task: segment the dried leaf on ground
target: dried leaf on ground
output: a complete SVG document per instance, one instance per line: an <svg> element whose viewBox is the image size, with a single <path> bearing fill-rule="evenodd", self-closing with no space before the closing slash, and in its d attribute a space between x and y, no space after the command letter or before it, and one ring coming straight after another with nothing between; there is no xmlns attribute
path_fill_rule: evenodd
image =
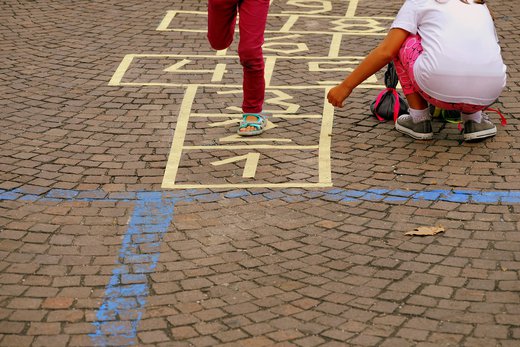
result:
<svg viewBox="0 0 520 347"><path fill-rule="evenodd" d="M422 226L410 231L405 233L405 235L412 235L423 236L434 235L445 231L445 229L441 226L434 226L430 227Z"/></svg>

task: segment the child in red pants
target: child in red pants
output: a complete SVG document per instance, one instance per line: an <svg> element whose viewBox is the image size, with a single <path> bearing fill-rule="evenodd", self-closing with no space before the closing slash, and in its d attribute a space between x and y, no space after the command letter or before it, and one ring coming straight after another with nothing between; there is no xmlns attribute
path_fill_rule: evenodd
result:
<svg viewBox="0 0 520 347"><path fill-rule="evenodd" d="M240 17L239 23L240 39L238 46L238 53L240 62L243 67L243 101L242 105L243 117L238 130L238 134L244 136L256 135L262 133L267 123L265 115L262 110L265 94L264 63L262 48L264 41L264 34L269 6L269 0L208 0L208 31L207 36L212 48L219 50L228 48L233 42L237 13Z"/></svg>

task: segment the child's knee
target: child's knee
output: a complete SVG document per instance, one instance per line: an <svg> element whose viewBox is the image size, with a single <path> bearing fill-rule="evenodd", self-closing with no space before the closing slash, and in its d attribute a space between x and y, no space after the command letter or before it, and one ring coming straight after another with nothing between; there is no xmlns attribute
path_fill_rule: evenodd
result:
<svg viewBox="0 0 520 347"><path fill-rule="evenodd" d="M231 44L233 40L232 36L228 38L224 38L220 35L216 35L209 33L207 35L208 42L209 42L212 49L219 50L228 49Z"/></svg>
<svg viewBox="0 0 520 347"><path fill-rule="evenodd" d="M253 67L261 65L263 67L264 63L263 59L263 55L261 46L257 47L246 48L240 47L238 51L239 57L242 65L250 67Z"/></svg>
<svg viewBox="0 0 520 347"><path fill-rule="evenodd" d="M250 70L251 71L258 71L263 70L265 65L264 62L263 58L259 57L253 58L242 58L241 56L240 61L241 65L246 69Z"/></svg>

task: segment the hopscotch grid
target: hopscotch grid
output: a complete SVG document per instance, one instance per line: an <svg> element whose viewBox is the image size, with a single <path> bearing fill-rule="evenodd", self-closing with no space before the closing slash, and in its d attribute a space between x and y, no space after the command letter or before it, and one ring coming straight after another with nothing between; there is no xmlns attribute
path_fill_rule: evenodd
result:
<svg viewBox="0 0 520 347"><path fill-rule="evenodd" d="M292 13L269 13L268 17L301 17L306 18L337 19L362 20L371 20L375 19L390 20L396 19L394 17L386 16L360 16L354 15L353 10L352 13L346 13L346 15L324 15L314 14ZM157 28L157 30L165 28L168 28L174 18L178 14L182 14L199 15L207 17L207 11L173 10L168 10Z"/></svg>
<svg viewBox="0 0 520 347"><path fill-rule="evenodd" d="M175 59L194 58L192 55L180 54L127 54L117 68L109 83L112 86L150 86L181 87L186 88L194 83L153 82L123 82L124 74L132 67L132 63L139 59L155 58L160 59ZM364 58L359 56L335 56L331 57L321 56L266 56L266 61L271 63L266 66L274 71L274 64L279 60L300 60L309 61L309 63L344 63L353 65ZM320 88L328 88L340 82L341 81L318 81L314 84L294 86L292 85L275 85L271 84L271 79L269 76L266 80L266 90L280 89L281 88L291 90L304 90ZM207 83L198 83L198 87L207 87L227 89L241 89L243 85L235 84ZM238 59L238 56L227 56L202 55L194 57L197 58L210 59L218 61L229 59ZM360 85L359 89L384 89L384 85L367 82ZM207 71L200 71L184 72L181 70L177 71L184 76L190 75L194 73L207 74ZM338 50L331 48L330 52L334 54ZM339 46L339 41L335 41Z"/></svg>
<svg viewBox="0 0 520 347"><path fill-rule="evenodd" d="M239 118L240 114L225 115L191 114L191 107L198 89L203 88L241 89L241 85L231 84L201 83L195 84L190 83L150 82L123 82L124 75L136 58L176 58L215 59L240 59L237 55L227 55L227 51L220 51L213 55L202 55L196 56L184 54L175 55L169 54L138 54L126 55L109 84L123 86L148 86L181 87L187 89L181 107L162 184L162 188L256 187L268 187L309 186L308 182L288 182L276 184L263 183L217 184L176 184L175 182L183 151L199 150L233 149L246 150L250 149L301 150L318 149L318 185L332 186L330 148L334 108L325 102L323 108L323 114L314 117L321 119L318 145L308 146L275 144L278 142L286 142L290 139L262 138L246 141L229 136L219 141L245 141L247 144L233 144L198 146L186 146L184 143L189 121L193 117ZM313 13L289 11L267 14L271 18L287 19L279 30L265 30L266 34L286 34L281 37L266 37L266 51L285 51L271 47L278 45L288 45L281 39L288 38L287 34L297 37L301 34L310 35L314 34L333 35L327 56L277 55L265 55L266 63L266 91L279 91L276 98L269 99L273 104L288 108L297 105L290 113L294 112L301 106L284 101L293 97L281 90L320 90L326 94L338 81L311 81L311 85L272 85L271 78L275 71L275 65L279 59L285 59L309 61L326 60L322 62L317 61L312 72L333 70L320 68L319 64L333 61L360 60L365 57L345 57L339 56L341 42L344 35L381 35L383 28L381 22L393 19L392 17L356 17L355 13L359 0L350 0L345 16L316 13L331 12L333 7L314 8L309 11L302 5L305 11ZM163 31L198 32L205 33L207 30L178 28L170 28L175 19L184 14L207 17L207 11L168 10L156 30ZM301 18L318 20L326 19L331 26L330 31L293 30ZM183 60L170 66L168 72L184 74L212 72L209 70L181 70L189 61ZM219 82L223 77L226 70L225 64L218 64L213 74L212 82ZM278 115L277 117L291 119L313 118L295 114ZM308 50L305 43L297 43L292 52L299 52ZM385 88L378 84L364 84L360 88ZM228 121L212 123L216 126L224 126L233 122ZM274 144L248 144L250 142L275 142ZM223 163L234 162L239 159L228 158ZM237 158L247 157L255 152ZM364 26L367 30L357 30ZM249 168L251 172L257 170Z"/></svg>

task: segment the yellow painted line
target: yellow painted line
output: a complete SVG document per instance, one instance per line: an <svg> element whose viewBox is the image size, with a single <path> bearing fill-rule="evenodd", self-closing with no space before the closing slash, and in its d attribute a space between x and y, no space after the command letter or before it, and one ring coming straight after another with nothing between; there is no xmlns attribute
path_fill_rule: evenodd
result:
<svg viewBox="0 0 520 347"><path fill-rule="evenodd" d="M180 112L177 121L174 136L165 170L165 172L162 183L162 186L171 182L174 183L176 178L177 172L179 166L182 150L187 128L192 105L196 95L198 87L197 85L189 85L186 91L180 108Z"/></svg>
<svg viewBox="0 0 520 347"><path fill-rule="evenodd" d="M299 16L297 15L290 15L288 19L285 24L284 24L280 30L280 32L289 32L292 27L296 22L299 18Z"/></svg>
<svg viewBox="0 0 520 347"><path fill-rule="evenodd" d="M222 81L224 73L226 72L226 64L222 64L220 63L216 65L211 81L212 82Z"/></svg>
<svg viewBox="0 0 520 347"><path fill-rule="evenodd" d="M359 36L386 36L387 33L386 30L382 30L380 33L374 32L368 32L358 30L354 31L343 31L340 33L344 35ZM290 34L313 35L331 35L331 31L291 31ZM194 29L168 29L167 31L177 32L198 33L206 33L206 30ZM269 34L284 33L277 30L266 30L265 33ZM344 18L343 16L339 18Z"/></svg>
<svg viewBox="0 0 520 347"><path fill-rule="evenodd" d="M325 15L313 14L297 14L298 16L308 18L345 18L346 16ZM196 14L204 16L207 16L207 11L199 11L179 10L174 11L179 14ZM352 19L386 19L391 20L395 19L394 17L376 16L356 16ZM269 13L268 16L271 17L290 17L296 14L292 13ZM349 0L349 8L351 8L355 11L357 7L359 0ZM349 12L347 8L347 13Z"/></svg>
<svg viewBox="0 0 520 347"><path fill-rule="evenodd" d="M331 86L335 86L340 81L330 81L330 83L324 83L325 85L292 86L287 86L282 85L278 86L270 86L265 90L278 90L282 89L287 90L303 90L316 89L327 88ZM194 84L180 83L173 83L151 82L134 83L132 82L123 82L116 85L123 86L158 86L173 87L186 88ZM223 88L241 88L243 85L234 85L230 84L226 85L214 84L196 84L200 87ZM384 89L386 86L382 85L362 84L356 87L358 89Z"/></svg>
<svg viewBox="0 0 520 347"><path fill-rule="evenodd" d="M271 80L274 70L277 57L272 56L268 56L267 58L266 56L265 68L264 73L265 83L266 87L270 86Z"/></svg>
<svg viewBox="0 0 520 347"><path fill-rule="evenodd" d="M355 66L359 64L359 61L355 60L356 61L350 61L345 60L341 61L312 61L308 62L309 71L312 72L333 71L337 71L350 72L354 70L352 66ZM333 66L329 68L325 66Z"/></svg>
<svg viewBox="0 0 520 347"><path fill-rule="evenodd" d="M270 98L266 98L265 104L272 105L276 105L284 108L285 106L284 113L292 114L296 114L301 105L289 102L286 102L286 100L292 100L294 97L286 93L280 89L271 89L269 92L277 96Z"/></svg>
<svg viewBox="0 0 520 347"><path fill-rule="evenodd" d="M136 58L190 58L195 59L193 58L226 59L232 59L236 60L240 57L237 55L227 55L222 57L214 55L199 55L177 54L132 54L130 55ZM278 59L303 60L313 60L317 59L326 60L341 60L346 59L359 61L365 58L365 56L340 56L336 57L322 56L311 56L307 55L301 56L291 56L273 55L269 56L264 54L264 57L268 58L270 57Z"/></svg>
<svg viewBox="0 0 520 347"><path fill-rule="evenodd" d="M349 0L349 4L345 17L354 17L357 9L358 4L358 0ZM361 17L357 17L355 18L359 18Z"/></svg>
<svg viewBox="0 0 520 347"><path fill-rule="evenodd" d="M208 124L209 127L215 127L224 126L232 124L238 123L242 120L241 119L237 117L237 118L224 121L220 122L216 122ZM276 125L269 120L267 120L267 125L265 126L265 130L273 129L274 128L278 126ZM243 137L239 137L242 139L243 139ZM193 117L193 114L190 116Z"/></svg>
<svg viewBox="0 0 520 347"><path fill-rule="evenodd" d="M216 56L226 56L227 52L227 49L222 49L224 50L220 50L216 51Z"/></svg>
<svg viewBox="0 0 520 347"><path fill-rule="evenodd" d="M273 145L255 144L253 149L283 149L306 150L310 150L319 149L319 145ZM206 146L200 145L202 146L184 146L184 150L203 150L224 149L247 149L251 150L252 145L210 145Z"/></svg>
<svg viewBox="0 0 520 347"><path fill-rule="evenodd" d="M317 183L309 183L305 182L299 183L292 183L269 183L261 184L263 183L249 184L246 183L242 184L179 184L171 183L162 185L162 188L169 189L229 189L252 188L321 188L332 187L332 182L326 183L319 182Z"/></svg>
<svg viewBox="0 0 520 347"><path fill-rule="evenodd" d="M224 114L226 113L218 114L208 114L200 113L196 114L192 113L189 117L220 118L226 118L233 117L238 119L230 120L231 121L236 122L240 119L237 118L242 118L242 114L240 113ZM275 114L271 114L273 115L269 117L287 119L318 119L323 118L321 114L298 115ZM216 123L210 123L213 124L218 124Z"/></svg>
<svg viewBox="0 0 520 347"><path fill-rule="evenodd" d="M250 153L241 156L237 156L223 160L211 162L212 165L217 166L223 165L239 161L246 160L243 172L242 177L247 178L253 178L255 175L260 156L260 153Z"/></svg>
<svg viewBox="0 0 520 347"><path fill-rule="evenodd" d="M330 12L332 10L332 6L331 1L327 1L301 0L287 0L287 4L293 5L305 8L313 9L315 10L303 11L282 11L282 13L303 14L313 14ZM321 2L321 6L319 5L314 5L315 2ZM306 2L309 3L311 4L305 4Z"/></svg>
<svg viewBox="0 0 520 347"><path fill-rule="evenodd" d="M277 125L273 123L269 120L265 120L267 121L266 127L265 125L265 130L269 130L277 127Z"/></svg>
<svg viewBox="0 0 520 347"><path fill-rule="evenodd" d="M319 148L319 182L324 183L332 183L331 172L331 142L333 126L334 107L329 103L327 101L327 94L330 88L325 90L324 100L323 115L322 125L320 133Z"/></svg>
<svg viewBox="0 0 520 347"><path fill-rule="evenodd" d="M157 31L167 31L170 24L177 13L177 11L167 11L166 15L158 26L156 30Z"/></svg>
<svg viewBox="0 0 520 347"><path fill-rule="evenodd" d="M236 118L238 119L233 119L220 122L216 122L208 124L209 127L215 127L224 126L232 124L239 123L240 121L240 119Z"/></svg>
<svg viewBox="0 0 520 347"><path fill-rule="evenodd" d="M332 36L332 40L330 46L329 53L329 57L338 57L339 55L340 47L343 34L339 33L334 33Z"/></svg>
<svg viewBox="0 0 520 347"><path fill-rule="evenodd" d="M188 59L183 59L183 60L176 63L164 69L163 71L168 72L175 72L179 71L180 68L186 65L192 61ZM185 70L185 72L188 72L190 70ZM208 71L206 70L205 70L206 72Z"/></svg>
<svg viewBox="0 0 520 347"><path fill-rule="evenodd" d="M245 137L237 134L233 134L219 139L219 142L292 142L292 140L291 139L279 138L265 138L253 136Z"/></svg>
<svg viewBox="0 0 520 347"><path fill-rule="evenodd" d="M108 84L108 85L113 86L122 85L121 81L125 73L130 65L132 61L135 56L134 54L129 54L125 55Z"/></svg>
<svg viewBox="0 0 520 347"><path fill-rule="evenodd" d="M193 61L188 59L184 59L162 70L165 72L176 73L188 74L203 73L208 73L212 72L213 74L212 81L221 81L223 75L225 71L226 64L220 63L216 65L215 70L205 69L198 70L192 69L180 69ZM219 78L220 75L220 80Z"/></svg>

